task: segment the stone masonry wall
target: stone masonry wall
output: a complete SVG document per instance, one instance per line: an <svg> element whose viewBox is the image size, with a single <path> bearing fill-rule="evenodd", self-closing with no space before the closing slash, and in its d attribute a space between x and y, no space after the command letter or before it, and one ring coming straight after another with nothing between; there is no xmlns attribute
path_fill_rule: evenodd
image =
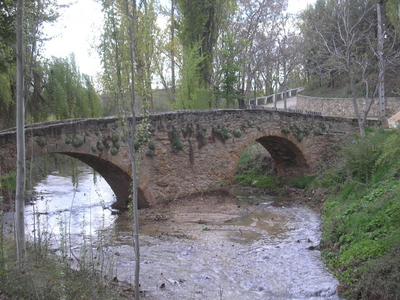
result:
<svg viewBox="0 0 400 300"><path fill-rule="evenodd" d="M297 97L296 109L301 110L322 112L325 116L332 116L353 117L355 116L352 99L350 98L323 98L311 97L298 94ZM386 116L390 117L400 111L400 98L390 97L386 99ZM369 112L368 117L377 118L379 117L378 108L378 99L375 99L374 103L373 103ZM360 115L364 113L365 103L365 99L358 99L358 106L360 111Z"/></svg>
<svg viewBox="0 0 400 300"><path fill-rule="evenodd" d="M153 115L149 116L151 137L143 147L143 156L141 161L140 194L147 204L151 205L230 184L234 175L239 158L249 144L257 140L270 152L279 176L299 176L312 171L332 146L349 133L358 132L357 119L330 117L300 113L257 109L254 110L229 110L183 111ZM36 124L26 130L26 145L34 145L34 157L46 153L61 153L78 158L96 169L110 184L117 196L120 207L128 200L131 171L127 145L121 137L121 130L117 118L69 120L62 122ZM0 132L0 170L5 171L15 165L16 148L15 143L15 130ZM378 127L380 123L368 119L368 127ZM82 144L73 144L78 134L82 139ZM43 137L46 142L40 145L39 141ZM31 143L30 133L36 141ZM117 142L114 137L116 133L119 137ZM116 146L118 151L111 153ZM99 142L105 146L99 148Z"/></svg>

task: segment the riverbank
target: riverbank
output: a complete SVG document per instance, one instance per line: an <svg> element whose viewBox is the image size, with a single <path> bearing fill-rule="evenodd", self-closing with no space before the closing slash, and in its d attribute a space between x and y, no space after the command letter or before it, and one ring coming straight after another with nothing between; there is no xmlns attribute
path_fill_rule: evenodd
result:
<svg viewBox="0 0 400 300"><path fill-rule="evenodd" d="M381 299L400 299L400 255L400 191L399 181L400 167L400 130L367 130L367 135L364 139L356 137L335 154L334 159L326 164L309 189L317 191L324 196L320 198L325 201L322 207L323 231L320 249L326 264L335 274L339 280L341 294L348 299L376 300Z"/></svg>

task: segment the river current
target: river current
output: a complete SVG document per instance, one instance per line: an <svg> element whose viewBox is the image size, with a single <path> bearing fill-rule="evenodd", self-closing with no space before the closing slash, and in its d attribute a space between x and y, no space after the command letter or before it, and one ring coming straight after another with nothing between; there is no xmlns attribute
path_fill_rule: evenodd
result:
<svg viewBox="0 0 400 300"><path fill-rule="evenodd" d="M238 197L257 197L261 204L253 207L245 214L202 212L189 208L184 211L171 211L159 213L142 213L140 242L141 252L141 287L147 299L312 299L340 299L337 295L337 281L323 265L319 251L312 249L319 244L321 221L319 215L307 207L283 198L260 195L238 195ZM67 240L75 258L82 255L82 248L93 250L97 259L101 256L102 274L115 277L121 281L134 282L134 255L131 223L126 216L114 212L110 208L115 199L112 191L105 180L88 167L79 167L78 180L73 184L71 177L53 173L36 185L34 201L26 207L27 233L31 242L41 234L41 241L47 239L54 250L60 252L63 244Z"/></svg>

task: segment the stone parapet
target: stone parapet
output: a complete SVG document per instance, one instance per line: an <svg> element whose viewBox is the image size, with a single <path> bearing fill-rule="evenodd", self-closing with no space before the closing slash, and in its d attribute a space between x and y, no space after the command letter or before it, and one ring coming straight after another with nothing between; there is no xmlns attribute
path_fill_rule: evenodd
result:
<svg viewBox="0 0 400 300"><path fill-rule="evenodd" d="M304 110L320 112L328 116L355 117L353 102L351 98L325 98L311 97L298 94L297 99L296 108L299 110ZM390 117L400 111L400 98L396 97L387 97L386 100L386 116ZM370 118L379 118L379 112L378 99L376 98L369 111L368 116ZM365 110L365 99L359 98L357 102L360 114L363 115Z"/></svg>

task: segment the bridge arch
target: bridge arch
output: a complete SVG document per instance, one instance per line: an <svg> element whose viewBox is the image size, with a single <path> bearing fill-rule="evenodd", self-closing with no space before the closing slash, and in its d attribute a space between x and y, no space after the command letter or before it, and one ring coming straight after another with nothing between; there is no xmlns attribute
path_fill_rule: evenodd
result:
<svg viewBox="0 0 400 300"><path fill-rule="evenodd" d="M131 176L128 174L118 166L109 161L102 159L97 156L89 154L84 153L64 152L59 152L59 154L63 154L77 159L83 162L92 168L102 176L107 182L113 191L117 199L117 202L113 204L113 207L118 208L126 208L130 201L130 197L131 193L129 188L125 188L131 186L132 180ZM145 208L150 206L146 199L142 190L139 187L138 192L138 208Z"/></svg>
<svg viewBox="0 0 400 300"><path fill-rule="evenodd" d="M247 138L245 143L239 148L234 158L234 170L230 171L230 180L231 182L236 171L236 167L239 161L240 157L250 144L255 141L262 145L271 156L278 176L287 177L297 177L309 173L312 168L308 162L310 159L307 155L307 153L303 153L301 144L291 135L285 134L280 131L270 132L272 131L267 131L260 134Z"/></svg>

